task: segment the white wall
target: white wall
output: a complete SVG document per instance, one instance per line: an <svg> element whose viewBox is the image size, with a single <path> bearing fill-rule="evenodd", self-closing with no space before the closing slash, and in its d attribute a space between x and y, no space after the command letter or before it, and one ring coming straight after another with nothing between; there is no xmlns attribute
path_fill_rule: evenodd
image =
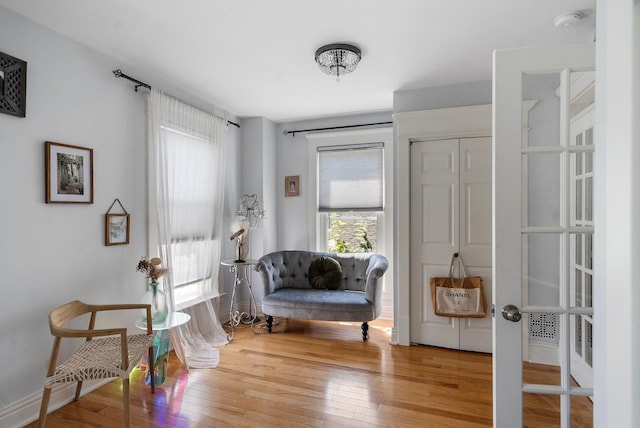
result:
<svg viewBox="0 0 640 428"><path fill-rule="evenodd" d="M490 104L492 99L492 84L490 80L485 81L479 81L447 86L426 88L411 90L399 90L394 92L393 105L393 112L395 113L464 106L475 105Z"/></svg>
<svg viewBox="0 0 640 428"><path fill-rule="evenodd" d="M248 237L250 259L256 259L276 248L277 244L275 186L274 177L276 173L275 124L269 120L261 117L242 119L241 124L241 142L236 149L240 158L237 167L237 186L230 190L229 200L233 201L231 219L240 206L240 200L243 194L256 194L263 203L266 215L259 227L250 231ZM253 290L257 305L257 313L261 312L262 290L261 281L256 271L249 270L251 284L255 286ZM239 310L244 311L249 311L249 295L247 287L242 286L237 289L237 299ZM230 271L226 269L224 276L225 289L229 290L233 283L233 276ZM245 272L241 272L242 278Z"/></svg>
<svg viewBox="0 0 640 428"><path fill-rule="evenodd" d="M278 124L276 129L277 145L277 168L275 188L276 190L277 210L278 249L289 250L297 249L306 250L310 249L308 225L311 213L309 212L308 143L304 132L293 135L284 135L284 131L291 131L307 129L370 123L388 122L392 121L391 112L374 113L285 123ZM300 175L300 197L284 197L284 176Z"/></svg>
<svg viewBox="0 0 640 428"><path fill-rule="evenodd" d="M133 91L131 82L114 78L111 70L118 68L188 101L207 108L207 103L162 83L171 81L160 76L139 75L113 60L0 7L0 51L28 62L26 119L0 114L0 237L0 293L0 359L6 363L0 373L0 426L14 425L7 421L18 402L22 405L35 404L36 411L27 417L36 418L47 364L53 340L49 332L47 316L54 307L69 300L78 299L93 303L138 302L144 291L145 283L143 276L134 270L139 258L147 254L146 149L146 117L143 96ZM92 148L94 152L94 204L44 204L44 141L52 141ZM131 215L131 237L129 245L104 247L104 215L115 198L119 199ZM240 134L231 127L227 134L232 146ZM135 314L125 321L134 329ZM63 348L62 357L69 352L69 348ZM231 165L237 160L229 158Z"/></svg>

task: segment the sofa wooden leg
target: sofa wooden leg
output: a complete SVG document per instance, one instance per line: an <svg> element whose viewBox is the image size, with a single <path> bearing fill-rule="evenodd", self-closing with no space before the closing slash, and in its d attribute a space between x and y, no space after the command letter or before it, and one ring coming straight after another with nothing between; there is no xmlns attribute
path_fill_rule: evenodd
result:
<svg viewBox="0 0 640 428"><path fill-rule="evenodd" d="M362 333L363 341L366 341L368 336L368 328L369 330L368 321L367 323L366 321L362 323L361 330L362 328Z"/></svg>
<svg viewBox="0 0 640 428"><path fill-rule="evenodd" d="M272 333L272 329L273 317L268 315L266 318L267 323L267 327L268 333Z"/></svg>

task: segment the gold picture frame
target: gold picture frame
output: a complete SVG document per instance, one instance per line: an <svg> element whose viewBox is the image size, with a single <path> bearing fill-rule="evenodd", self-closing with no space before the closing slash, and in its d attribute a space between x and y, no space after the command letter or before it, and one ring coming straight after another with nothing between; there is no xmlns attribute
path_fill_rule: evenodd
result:
<svg viewBox="0 0 640 428"><path fill-rule="evenodd" d="M286 197L300 196L300 178L299 174L294 176L285 176L284 184L285 196Z"/></svg>
<svg viewBox="0 0 640 428"><path fill-rule="evenodd" d="M129 214L122 204L119 199L116 198L107 211L105 215L105 246L118 245L122 245L129 244L130 236L130 216ZM116 203L120 206L122 213L112 213L112 209Z"/></svg>

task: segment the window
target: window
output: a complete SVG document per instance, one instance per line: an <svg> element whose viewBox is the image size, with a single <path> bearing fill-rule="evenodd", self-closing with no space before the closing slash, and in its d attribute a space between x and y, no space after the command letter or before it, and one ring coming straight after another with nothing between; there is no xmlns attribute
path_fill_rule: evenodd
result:
<svg viewBox="0 0 640 428"><path fill-rule="evenodd" d="M213 280L213 270L212 255L218 253L221 244L217 236L219 231L215 230L216 223L212 217L217 196L212 189L217 189L216 160L211 151L211 142L189 133L163 127L167 164L167 183L166 196L168 205L171 206L170 235L171 249L162 253L170 254L175 303L177 307L186 306L198 300L203 294L202 290L208 290L208 296L218 295L217 282Z"/></svg>
<svg viewBox="0 0 640 428"><path fill-rule="evenodd" d="M379 129L313 134L308 134L309 146L309 190L312 216L309 220L310 232L310 248L320 251L347 252L375 251L384 254L392 254L392 184L392 128L379 128Z"/></svg>
<svg viewBox="0 0 640 428"><path fill-rule="evenodd" d="M322 235L323 249L333 252L359 252L378 251L379 222L383 210L384 178L383 155L384 147L383 143L318 147L318 190L318 212Z"/></svg>

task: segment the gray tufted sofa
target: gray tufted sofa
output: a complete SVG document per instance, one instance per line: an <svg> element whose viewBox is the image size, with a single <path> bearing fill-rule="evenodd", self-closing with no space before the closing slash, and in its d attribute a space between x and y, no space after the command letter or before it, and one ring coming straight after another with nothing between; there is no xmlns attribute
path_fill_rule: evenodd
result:
<svg viewBox="0 0 640 428"><path fill-rule="evenodd" d="M362 338L366 341L368 334L368 322L377 318L381 312L381 299L382 285L380 279L388 268L388 260L384 256L374 253L331 253L294 250L273 252L260 258L256 267L262 278L264 289L262 309L267 318L267 328L271 334L273 317L279 317L334 321L355 321L362 322ZM312 260L322 256L334 258L340 263L342 270L342 279L337 290L312 288L308 273Z"/></svg>

